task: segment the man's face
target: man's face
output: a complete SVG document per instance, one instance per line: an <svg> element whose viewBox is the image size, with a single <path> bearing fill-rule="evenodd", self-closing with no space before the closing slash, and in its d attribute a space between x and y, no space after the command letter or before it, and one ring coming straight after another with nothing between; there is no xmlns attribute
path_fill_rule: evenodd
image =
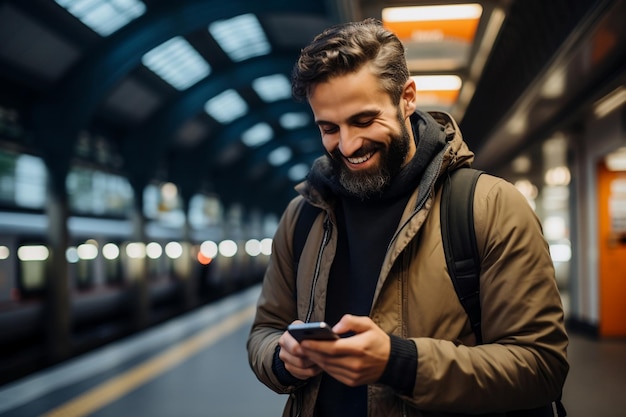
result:
<svg viewBox="0 0 626 417"><path fill-rule="evenodd" d="M414 84L408 81L405 87L405 93L399 103L393 103L390 97L380 86L379 81L366 66L357 72L336 77L314 86L309 95L309 101L322 136L323 145L332 159L335 170L343 187L352 194L358 197L365 198L380 194L388 185L392 179L413 156L415 152L415 145L412 135L407 127L407 118L414 110Z"/></svg>

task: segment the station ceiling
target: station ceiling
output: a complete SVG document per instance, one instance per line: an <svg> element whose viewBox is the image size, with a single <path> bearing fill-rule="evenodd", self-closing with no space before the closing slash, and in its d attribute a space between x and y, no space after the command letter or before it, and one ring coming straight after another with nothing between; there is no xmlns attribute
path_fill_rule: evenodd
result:
<svg viewBox="0 0 626 417"><path fill-rule="evenodd" d="M22 150L42 155L60 190L71 164L79 162L125 175L137 191L152 181L174 182L185 199L198 192L217 194L226 205L234 203L279 214L294 193L293 188L314 159L323 152L318 132L307 104L294 102L285 87L300 49L325 27L338 22L373 17L380 19L383 7L444 4L440 1L364 0L228 0L141 0L141 7L128 14L128 22L119 26L90 27L73 15L93 7L94 1L50 0L6 0L0 3L0 108L13 117L18 133L0 132L0 141L8 141ZM595 21L618 3L623 11L623 1L557 0L482 0L482 14L466 53L467 61L459 65L436 68L415 66L412 75L457 75L464 85L452 102L431 105L451 112L460 122L465 139L478 155L524 94L562 50L564 42L586 22ZM204 63L198 79L187 85L183 84L194 76L189 72L177 87L165 81L152 66L148 53L170 41L183 42ZM450 54L458 45L439 45L429 43L422 56ZM225 42L249 30L253 30L229 51ZM126 1L108 0L111 7L122 7Z"/></svg>

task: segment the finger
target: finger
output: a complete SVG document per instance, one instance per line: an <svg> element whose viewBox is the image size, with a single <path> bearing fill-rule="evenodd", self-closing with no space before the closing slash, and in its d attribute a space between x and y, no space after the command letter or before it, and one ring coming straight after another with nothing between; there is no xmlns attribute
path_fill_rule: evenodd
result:
<svg viewBox="0 0 626 417"><path fill-rule="evenodd" d="M287 363L286 362L285 368L290 374L299 379L304 380L308 379L320 374L322 371L322 369L316 366L308 368L300 368Z"/></svg>
<svg viewBox="0 0 626 417"><path fill-rule="evenodd" d="M374 324L370 318L366 316L357 316L349 314L345 314L341 319L333 328L334 331L339 334L352 333L362 333L372 328Z"/></svg>

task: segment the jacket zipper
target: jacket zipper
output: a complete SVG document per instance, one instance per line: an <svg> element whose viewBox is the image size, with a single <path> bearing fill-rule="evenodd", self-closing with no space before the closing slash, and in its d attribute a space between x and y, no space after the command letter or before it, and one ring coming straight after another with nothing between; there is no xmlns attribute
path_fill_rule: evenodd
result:
<svg viewBox="0 0 626 417"><path fill-rule="evenodd" d="M327 213L323 223L324 231L324 235L318 253L314 272L314 276L311 288L308 311L305 318L305 322L309 322L313 313L314 305L314 298L315 290L319 277L320 270L323 251L330 239L331 232L330 219ZM298 391L294 393L295 417L300 417L302 412L302 391Z"/></svg>
<svg viewBox="0 0 626 417"><path fill-rule="evenodd" d="M392 237L387 248L387 252L391 248L392 244L398 236L399 234L410 221L414 215L416 215L421 209L423 207L429 196L433 194L435 180L430 186L429 192L425 193L421 200L417 201L416 205L413 211L409 217L395 233ZM438 156L436 161L433 162L437 164L437 172L440 172L441 168L443 164L443 156L447 150L447 148L451 145L447 144L443 152Z"/></svg>
<svg viewBox="0 0 626 417"><path fill-rule="evenodd" d="M315 268L314 272L314 276L311 288L308 311L305 318L305 322L309 322L311 318L313 312L314 306L315 290L319 277L321 267L321 263L323 251L328 242L330 238L331 232L330 219L327 213L324 222L324 233L322 242L317 256Z"/></svg>

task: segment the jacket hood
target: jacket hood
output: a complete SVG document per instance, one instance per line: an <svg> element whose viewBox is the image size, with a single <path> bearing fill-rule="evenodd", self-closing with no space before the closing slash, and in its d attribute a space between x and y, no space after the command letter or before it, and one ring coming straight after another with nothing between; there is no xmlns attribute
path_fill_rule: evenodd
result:
<svg viewBox="0 0 626 417"><path fill-rule="evenodd" d="M436 122L444 127L449 147L447 150L447 156L451 159L443 162L447 162L446 169L453 170L461 167L470 166L474 159L474 154L463 139L459 126L452 116L444 112L437 112L433 111L428 113Z"/></svg>

